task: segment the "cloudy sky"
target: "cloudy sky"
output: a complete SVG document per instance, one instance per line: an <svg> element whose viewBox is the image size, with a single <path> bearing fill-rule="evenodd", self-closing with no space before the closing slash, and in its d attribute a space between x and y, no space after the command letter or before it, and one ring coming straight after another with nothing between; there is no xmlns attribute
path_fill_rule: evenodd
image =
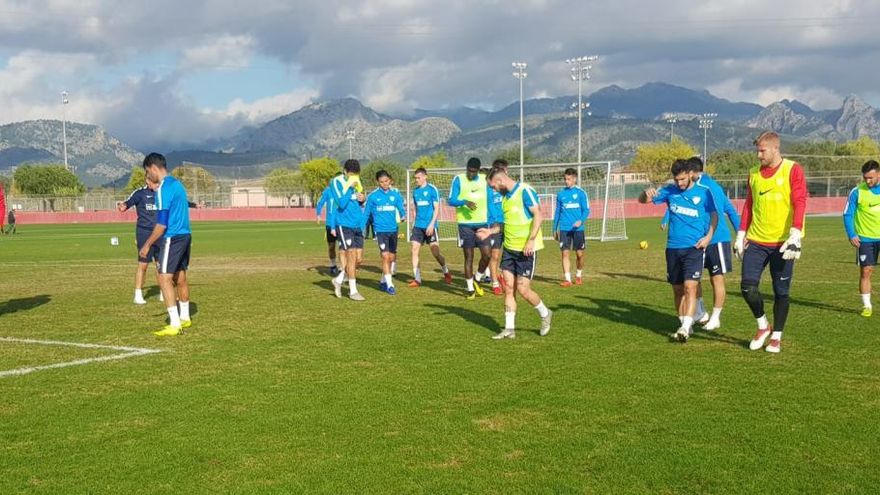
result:
<svg viewBox="0 0 880 495"><path fill-rule="evenodd" d="M359 0L286 1L280 0L76 0L0 0L0 123L61 116L60 91L69 91L68 119L102 125L125 141L142 148L197 141L230 134L243 125L257 124L292 111L316 99L354 96L377 110L398 115L415 109L469 105L494 109L518 99L510 64L514 59L529 62L526 97L574 94L564 59L577 55L599 54L587 92L612 83L631 88L652 80L707 90L724 98L765 104L784 98L796 98L816 108L834 108L851 92L880 107L880 3L876 0L775 0L666 0L658 3L641 0Z"/></svg>

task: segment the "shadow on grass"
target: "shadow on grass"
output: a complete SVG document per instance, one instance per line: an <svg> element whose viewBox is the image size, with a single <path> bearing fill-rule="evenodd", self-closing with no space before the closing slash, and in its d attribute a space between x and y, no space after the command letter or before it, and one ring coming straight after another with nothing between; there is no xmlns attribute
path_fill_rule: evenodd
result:
<svg viewBox="0 0 880 495"><path fill-rule="evenodd" d="M631 279L639 280L660 282L664 283L668 282L665 279L657 277L653 277L645 275L629 273L621 273L603 272L599 273L612 279L626 278Z"/></svg>
<svg viewBox="0 0 880 495"><path fill-rule="evenodd" d="M855 314L857 311L853 308L846 308L832 305L818 301L796 298L791 298L790 300L791 304L808 307L821 310L836 312L847 314ZM770 301L772 305L772 299Z"/></svg>
<svg viewBox="0 0 880 495"><path fill-rule="evenodd" d="M0 304L0 315L10 314L20 311L24 311L36 308L43 305L48 304L51 300L51 296L43 294L43 295L15 299L11 299Z"/></svg>
<svg viewBox="0 0 880 495"><path fill-rule="evenodd" d="M429 303L424 306L438 310L438 314L442 312L458 316L468 322L481 326L493 334L497 333L500 329L498 322L493 318L482 312L475 311L459 306L454 306Z"/></svg>
<svg viewBox="0 0 880 495"><path fill-rule="evenodd" d="M559 305L557 309L577 311L601 318L611 322L645 329L669 339L669 334L679 325L677 318L670 313L660 312L652 307L626 301L598 298L586 296L575 296L592 303L597 307L563 304Z"/></svg>

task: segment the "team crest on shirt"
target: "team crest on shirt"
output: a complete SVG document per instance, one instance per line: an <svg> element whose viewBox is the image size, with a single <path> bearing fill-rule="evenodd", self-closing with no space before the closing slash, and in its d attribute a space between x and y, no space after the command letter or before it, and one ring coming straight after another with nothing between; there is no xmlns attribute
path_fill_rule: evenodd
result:
<svg viewBox="0 0 880 495"><path fill-rule="evenodd" d="M394 198L393 196L389 198L389 201L393 203L394 201L395 203L395 196Z"/></svg>
<svg viewBox="0 0 880 495"><path fill-rule="evenodd" d="M576 194L572 194L572 199L575 200L577 199L577 195Z"/></svg>
<svg viewBox="0 0 880 495"><path fill-rule="evenodd" d="M429 194L428 191L424 191L423 194L426 198Z"/></svg>
<svg viewBox="0 0 880 495"><path fill-rule="evenodd" d="M697 205L701 202L701 198L699 197L694 197L692 200L695 205Z"/></svg>

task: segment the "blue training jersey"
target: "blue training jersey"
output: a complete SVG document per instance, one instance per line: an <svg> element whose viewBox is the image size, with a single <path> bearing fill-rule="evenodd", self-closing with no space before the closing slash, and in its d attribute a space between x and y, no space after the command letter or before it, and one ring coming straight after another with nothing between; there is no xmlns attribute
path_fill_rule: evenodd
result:
<svg viewBox="0 0 880 495"><path fill-rule="evenodd" d="M670 212L670 218L668 232L667 248L680 249L694 247L698 241L706 235L709 230L711 222L711 213L716 211L713 196L708 188L695 183L690 189L682 191L676 184L669 184L660 189L652 200L653 204L667 204Z"/></svg>
<svg viewBox="0 0 880 495"><path fill-rule="evenodd" d="M364 214L363 209L357 199L357 193L354 188L348 185L348 180L345 175L339 175L331 181L331 186L336 209L334 215L334 221L336 225L352 229L363 228L364 224Z"/></svg>
<svg viewBox="0 0 880 495"><path fill-rule="evenodd" d="M167 175L160 184L156 192L157 223L167 226L163 237L169 238L179 235L191 234L189 211L189 204L186 190L182 183L171 175Z"/></svg>
<svg viewBox="0 0 880 495"><path fill-rule="evenodd" d="M133 191L124 203L127 208L135 208L137 215L137 219L136 228L141 230L150 231L154 229L157 218L157 211L155 199L155 191L146 186L144 186Z"/></svg>
<svg viewBox="0 0 880 495"><path fill-rule="evenodd" d="M404 201L401 195L397 189L390 188L386 191L380 188L370 193L366 200L364 208L364 217L371 219L374 233L398 233L398 228L399 218L405 218ZM362 228L366 227L366 220Z"/></svg>
<svg viewBox="0 0 880 495"><path fill-rule="evenodd" d="M855 187L849 194L846 206L843 215L843 219L844 225L848 239L851 239L857 236L855 225L855 215L858 207L859 187ZM880 239L863 236L858 236L861 242L880 242ZM880 194L880 185L870 188L870 191L875 194Z"/></svg>
<svg viewBox="0 0 880 495"><path fill-rule="evenodd" d="M325 212L325 225L330 228L336 228L334 217L336 209L335 206L335 202L333 198L332 186L328 185L323 191L316 206L316 216L320 217L323 208Z"/></svg>
<svg viewBox="0 0 880 495"><path fill-rule="evenodd" d="M579 187L575 186L570 188L566 187L562 189L557 193L553 225L553 231L584 231L587 219L589 215L590 211L587 193ZM576 229L573 225L578 221L582 222Z"/></svg>
<svg viewBox="0 0 880 495"><path fill-rule="evenodd" d="M425 229L429 227L435 211L435 207L439 207L440 196L438 190L433 184L427 183L425 186L417 188L412 191L413 200L415 207L415 219L413 225L418 228Z"/></svg>
<svg viewBox="0 0 880 495"><path fill-rule="evenodd" d="M740 217L734 206L721 186L710 176L704 173L698 180L697 184L708 188L712 195L719 217L716 230L710 242L715 243L732 241L732 232L722 215L726 215L733 225L734 230L738 229L740 225Z"/></svg>
<svg viewBox="0 0 880 495"><path fill-rule="evenodd" d="M491 224L504 224L504 216L502 206L503 196L492 188L490 188L487 200L488 200L488 222Z"/></svg>

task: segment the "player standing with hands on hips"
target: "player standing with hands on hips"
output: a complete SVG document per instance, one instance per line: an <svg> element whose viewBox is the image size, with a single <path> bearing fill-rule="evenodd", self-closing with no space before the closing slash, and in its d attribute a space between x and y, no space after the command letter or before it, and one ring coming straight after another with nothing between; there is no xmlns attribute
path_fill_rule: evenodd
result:
<svg viewBox="0 0 880 495"><path fill-rule="evenodd" d="M804 235L806 205L808 194L804 172L800 165L781 156L779 136L774 132L765 130L754 141L761 166L751 169L749 179L746 198L734 247L736 255L742 259L742 294L757 321L758 329L749 346L751 350L761 349L769 336L770 341L765 350L772 353L780 353L782 337L789 310L789 295L795 260L801 257L801 242ZM759 290L761 275L769 263L774 295L774 326L770 325L764 310L764 302Z"/></svg>

